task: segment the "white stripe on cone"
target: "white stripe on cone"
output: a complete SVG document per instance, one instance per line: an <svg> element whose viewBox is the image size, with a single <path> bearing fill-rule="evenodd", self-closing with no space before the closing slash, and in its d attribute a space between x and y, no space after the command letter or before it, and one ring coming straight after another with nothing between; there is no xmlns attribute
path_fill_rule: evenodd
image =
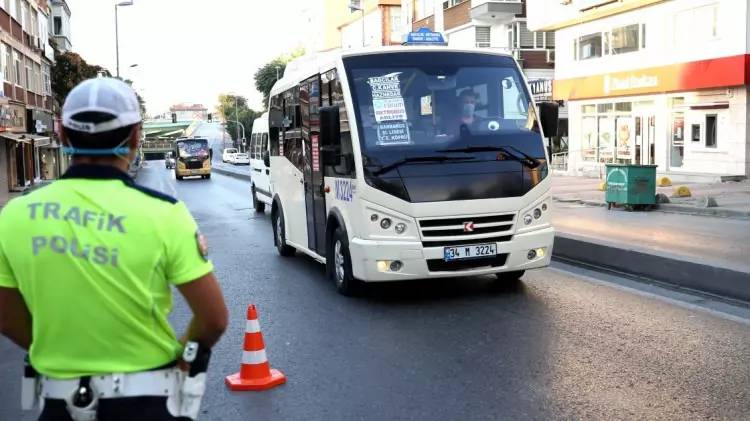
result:
<svg viewBox="0 0 750 421"><path fill-rule="evenodd" d="M246 324L246 328L245 332L248 333L259 333L260 331L260 326L258 321L257 319L255 320L247 320Z"/></svg>
<svg viewBox="0 0 750 421"><path fill-rule="evenodd" d="M259 364L267 362L267 358L265 350L258 351L243 351L242 360L242 364Z"/></svg>

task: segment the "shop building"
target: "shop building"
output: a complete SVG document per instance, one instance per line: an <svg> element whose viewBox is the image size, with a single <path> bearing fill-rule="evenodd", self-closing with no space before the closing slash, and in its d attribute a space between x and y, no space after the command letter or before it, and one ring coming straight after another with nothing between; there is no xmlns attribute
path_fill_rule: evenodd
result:
<svg viewBox="0 0 750 421"><path fill-rule="evenodd" d="M46 0L0 2L0 75L3 79L0 91L0 156L0 191L24 191L35 182L42 179L43 174L42 167L47 169L45 176L55 176L60 173L49 168L46 149L55 149L55 144L50 141L53 122L50 71L53 53L49 45L49 30L48 25L50 10Z"/></svg>
<svg viewBox="0 0 750 421"><path fill-rule="evenodd" d="M569 151L553 157L553 166L559 171L572 175L600 175L606 163L613 162L657 165L657 172L679 181L711 181L746 178L750 172L750 140L748 111L750 67L750 39L748 2L732 0L541 0L529 3L528 22L532 30L556 31L556 63L553 97L566 102L569 116Z"/></svg>

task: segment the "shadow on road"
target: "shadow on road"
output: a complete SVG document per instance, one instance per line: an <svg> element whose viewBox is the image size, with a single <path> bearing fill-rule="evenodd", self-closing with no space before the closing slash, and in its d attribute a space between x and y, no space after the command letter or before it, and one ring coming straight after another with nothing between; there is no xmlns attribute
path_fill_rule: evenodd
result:
<svg viewBox="0 0 750 421"><path fill-rule="evenodd" d="M373 303L394 304L403 304L446 301L457 301L473 297L501 296L516 297L526 295L526 288L523 282L510 283L498 281L494 276L483 276L479 277L459 277L388 282L374 282L364 283L356 296L348 299L359 300ZM319 287L335 289L333 282L327 277L325 266L303 253L297 252L290 262L302 266Z"/></svg>

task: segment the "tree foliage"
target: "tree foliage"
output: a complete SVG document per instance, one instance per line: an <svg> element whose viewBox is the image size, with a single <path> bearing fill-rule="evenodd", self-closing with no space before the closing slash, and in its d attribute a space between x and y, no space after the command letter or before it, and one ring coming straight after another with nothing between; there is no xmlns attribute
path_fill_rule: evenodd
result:
<svg viewBox="0 0 750 421"><path fill-rule="evenodd" d="M68 52L56 55L54 64L51 71L51 83L53 92L58 103L63 104L65 99L70 91L77 85L83 81L97 76L100 72L110 77L111 75L109 71L100 66L90 65L79 55L73 52Z"/></svg>
<svg viewBox="0 0 750 421"><path fill-rule="evenodd" d="M85 80L96 77L101 74L107 77L112 77L111 73L106 69L100 66L88 64L81 56L76 53L70 51L65 53L56 55L54 64L51 71L51 83L55 98L58 103L62 105L69 92L77 85ZM146 114L145 102L140 95L136 93L141 109L142 114ZM132 86L133 81L120 79Z"/></svg>
<svg viewBox="0 0 750 421"><path fill-rule="evenodd" d="M255 86L258 91L263 94L264 108L268 107L267 106L270 92L276 81L282 77L285 69L288 62L295 58L302 56L304 53L304 49L298 49L287 55L280 56L267 63L258 70L254 75L255 81Z"/></svg>
<svg viewBox="0 0 750 421"><path fill-rule="evenodd" d="M235 116L245 128L245 136L249 138L252 128L254 120L260 117L261 113L249 108L246 97L237 96L230 94L221 94L219 97L219 102L217 110L220 116L226 123L226 128L232 139L236 141L238 132ZM239 131L240 138L242 135L242 128ZM236 99L236 108L235 106Z"/></svg>

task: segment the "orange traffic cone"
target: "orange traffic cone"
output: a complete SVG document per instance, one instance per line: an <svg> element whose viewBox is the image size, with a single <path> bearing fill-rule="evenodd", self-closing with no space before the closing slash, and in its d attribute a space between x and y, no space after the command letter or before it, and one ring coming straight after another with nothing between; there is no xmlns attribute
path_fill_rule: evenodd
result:
<svg viewBox="0 0 750 421"><path fill-rule="evenodd" d="M271 369L266 355L264 343L258 320L257 311L255 305L249 305L247 313L247 318L241 367L239 372L225 377L225 383L231 391L257 391L269 389L278 385L285 383L286 379L285 375L277 369Z"/></svg>

